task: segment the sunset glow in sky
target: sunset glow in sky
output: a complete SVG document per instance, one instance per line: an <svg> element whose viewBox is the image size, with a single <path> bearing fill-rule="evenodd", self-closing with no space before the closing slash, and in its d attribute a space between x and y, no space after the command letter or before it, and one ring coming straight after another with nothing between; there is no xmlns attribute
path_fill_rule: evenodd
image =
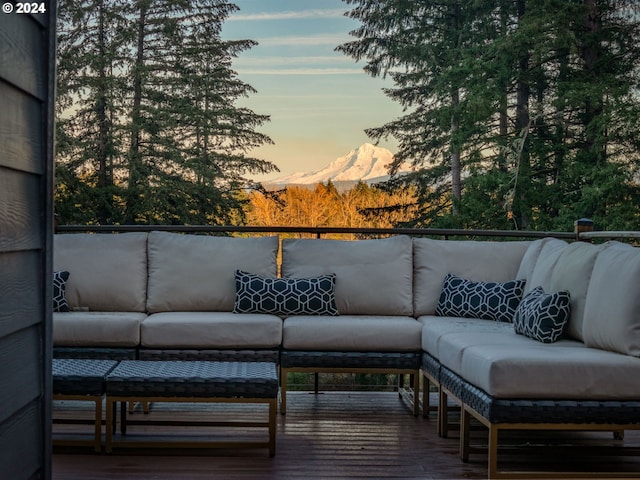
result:
<svg viewBox="0 0 640 480"><path fill-rule="evenodd" d="M223 33L225 39L253 39L260 44L241 55L233 64L241 79L252 86L259 92L240 103L258 113L270 115L272 120L259 131L270 136L275 143L255 150L251 154L275 163L282 172L265 177L270 178L298 171L309 171L321 168L336 158L370 140L364 132L365 128L379 126L400 116L402 108L385 96L381 88L391 86L391 82L372 78L362 70L364 63L357 63L351 58L334 51L339 44L354 39L347 33L358 27L358 23L344 16L349 7L340 0L232 0L240 9L225 22ZM379 144L394 151L395 143Z"/></svg>

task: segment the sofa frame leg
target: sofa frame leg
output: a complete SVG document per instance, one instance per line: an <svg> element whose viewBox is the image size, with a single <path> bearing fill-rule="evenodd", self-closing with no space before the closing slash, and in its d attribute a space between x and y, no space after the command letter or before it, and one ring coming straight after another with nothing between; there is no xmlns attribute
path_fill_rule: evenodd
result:
<svg viewBox="0 0 640 480"><path fill-rule="evenodd" d="M448 398L447 394L440 385L438 395L439 402L438 409L438 419L437 432L439 436L443 438L447 438L448 434Z"/></svg>
<svg viewBox="0 0 640 480"><path fill-rule="evenodd" d="M469 412L462 406L460 417L460 456L462 461L466 463L469 459L470 425L470 420L471 420Z"/></svg>
<svg viewBox="0 0 640 480"><path fill-rule="evenodd" d="M287 370L281 367L280 372L280 411L281 415L286 415L286 402L287 380Z"/></svg>

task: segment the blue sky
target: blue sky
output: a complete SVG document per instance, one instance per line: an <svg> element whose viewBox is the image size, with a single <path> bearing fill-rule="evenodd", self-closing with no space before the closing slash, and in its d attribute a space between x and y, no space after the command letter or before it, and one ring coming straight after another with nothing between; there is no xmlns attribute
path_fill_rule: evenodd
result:
<svg viewBox="0 0 640 480"><path fill-rule="evenodd" d="M350 7L340 0L232 0L241 9L227 20L223 29L224 39L254 39L259 45L240 55L233 65L242 80L256 88L258 93L240 103L257 113L271 115L271 121L259 130L272 138L276 144L255 149L252 154L275 163L281 169L280 173L256 178L262 180L298 171L309 171L318 169L340 156L370 140L364 132L365 128L379 126L401 115L401 107L386 97L380 88L391 85L388 81L372 78L362 70L363 64L334 51L335 46L352 39L348 32L358 27L358 23L343 16ZM395 143L380 144L394 152Z"/></svg>

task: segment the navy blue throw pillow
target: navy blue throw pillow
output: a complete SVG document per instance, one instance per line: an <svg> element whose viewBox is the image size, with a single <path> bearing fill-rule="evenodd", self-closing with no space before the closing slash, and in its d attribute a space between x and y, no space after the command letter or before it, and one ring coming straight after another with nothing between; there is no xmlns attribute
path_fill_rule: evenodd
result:
<svg viewBox="0 0 640 480"><path fill-rule="evenodd" d="M234 313L266 313L283 316L300 315L338 315L335 300L335 274L329 274L311 278L268 278L238 270L235 272L236 292Z"/></svg>
<svg viewBox="0 0 640 480"><path fill-rule="evenodd" d="M445 278L443 288L435 311L436 315L458 317L484 319L505 322L511 322L522 297L526 280L515 280L502 283L492 282L474 282L452 274L448 274Z"/></svg>
<svg viewBox="0 0 640 480"><path fill-rule="evenodd" d="M544 343L551 343L557 341L564 333L568 324L570 316L570 294L567 290L554 293L545 293L542 287L536 287L523 298L515 313L513 320L515 332Z"/></svg>

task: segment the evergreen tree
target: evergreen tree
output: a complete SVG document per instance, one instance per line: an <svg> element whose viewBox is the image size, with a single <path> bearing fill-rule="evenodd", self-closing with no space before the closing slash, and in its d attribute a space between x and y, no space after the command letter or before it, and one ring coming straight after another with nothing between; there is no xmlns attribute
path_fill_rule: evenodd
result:
<svg viewBox="0 0 640 480"><path fill-rule="evenodd" d="M58 30L57 105L57 169L56 208L59 216L69 222L86 223L107 223L118 221L118 209L120 190L115 180L120 172L123 140L121 126L118 119L126 111L122 100L125 90L125 84L116 72L125 67L126 47L127 39L123 32L126 21L122 14L125 3L106 0L70 1L59 3L58 12L59 26Z"/></svg>
<svg viewBox="0 0 640 480"><path fill-rule="evenodd" d="M488 0L480 3L470 0L406 0L398 1L344 0L356 6L349 14L363 23L353 34L357 39L338 48L358 60L366 59L365 70L376 77L388 72L395 85L384 92L405 107L406 114L384 126L366 130L375 139L393 136L401 142L396 161L409 159L422 168L413 175L391 181L386 188L395 188L411 181L419 187L420 199L419 216L404 224L457 227L570 229L574 219L590 215L599 225L631 228L638 213L636 175L638 144L631 132L639 116L638 83L638 6L630 0ZM461 171L462 188L457 192L458 167ZM444 188L444 178L451 179L451 189ZM452 197L456 208L450 211Z"/></svg>
<svg viewBox="0 0 640 480"><path fill-rule="evenodd" d="M111 78L121 89L108 100L119 106L117 114L110 117L114 127L103 132L108 142L115 142L119 149L113 152L113 163L121 168L110 176L112 187L118 190L117 212L110 217L94 216L97 222L128 223L228 223L241 218L243 203L241 192L247 182L243 175L250 173L266 173L277 169L273 164L246 155L251 149L272 140L255 130L270 118L236 106L237 99L254 93L253 88L238 79L232 68L233 58L256 43L251 40L226 42L220 39L221 24L237 6L221 0L141 0L129 3L102 0L107 11L121 20L118 29L119 64L110 70ZM97 63L82 67L91 72L101 72L102 50L93 48L86 38L90 33L83 25L69 24L66 17L61 17L63 25L96 59ZM86 150L98 150L99 141L85 134L91 126L83 121L74 131L61 124L60 139L84 139ZM61 116L85 103L85 99L70 91L67 103L60 103ZM60 173L74 168L66 156L60 156ZM71 18L78 9L91 9L83 3L68 3ZM63 70L78 76L78 65L70 61ZM58 193L70 189L62 174ZM95 187L82 178L87 193L92 193ZM59 194L59 211L66 208L63 195ZM79 76L77 91L87 89ZM100 104L101 92L96 89L95 103ZM91 211L86 202L76 202ZM89 175L101 175L88 168Z"/></svg>

